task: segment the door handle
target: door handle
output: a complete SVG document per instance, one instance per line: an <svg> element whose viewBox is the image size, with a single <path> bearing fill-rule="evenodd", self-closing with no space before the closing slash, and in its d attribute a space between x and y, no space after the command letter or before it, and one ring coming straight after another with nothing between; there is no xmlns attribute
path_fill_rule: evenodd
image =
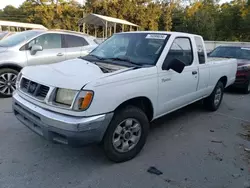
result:
<svg viewBox="0 0 250 188"><path fill-rule="evenodd" d="M192 71L192 75L196 75L197 73L197 71Z"/></svg>
<svg viewBox="0 0 250 188"><path fill-rule="evenodd" d="M61 53L58 53L57 56L63 56L65 54Z"/></svg>

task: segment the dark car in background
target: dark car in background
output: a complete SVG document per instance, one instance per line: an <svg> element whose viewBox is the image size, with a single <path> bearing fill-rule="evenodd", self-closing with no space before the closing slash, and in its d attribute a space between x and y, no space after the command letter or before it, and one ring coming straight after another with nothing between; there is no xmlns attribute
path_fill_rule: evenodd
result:
<svg viewBox="0 0 250 188"><path fill-rule="evenodd" d="M236 80L234 84L231 86L233 87L241 89L244 93L249 93L250 91L250 47L232 46L220 46L216 48L211 52L209 53L209 57L228 58L233 58L237 59L238 68L237 69Z"/></svg>

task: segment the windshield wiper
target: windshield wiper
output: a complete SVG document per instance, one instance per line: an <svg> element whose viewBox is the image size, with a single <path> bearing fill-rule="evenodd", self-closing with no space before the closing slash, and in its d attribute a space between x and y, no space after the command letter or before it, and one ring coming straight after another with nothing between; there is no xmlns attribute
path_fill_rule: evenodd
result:
<svg viewBox="0 0 250 188"><path fill-rule="evenodd" d="M103 60L105 59L96 55L90 54L86 56L90 56L94 57L99 60Z"/></svg>
<svg viewBox="0 0 250 188"><path fill-rule="evenodd" d="M142 67L142 64L131 61L129 58L123 58L115 57L113 58L103 58L103 60L107 60L118 61L122 61L127 62L137 67Z"/></svg>

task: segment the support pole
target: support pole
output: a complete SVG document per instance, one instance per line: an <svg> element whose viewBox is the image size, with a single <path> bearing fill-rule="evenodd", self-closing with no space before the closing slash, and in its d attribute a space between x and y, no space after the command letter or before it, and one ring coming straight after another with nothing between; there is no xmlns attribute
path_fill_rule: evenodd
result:
<svg viewBox="0 0 250 188"><path fill-rule="evenodd" d="M130 24L130 31L132 31L132 26Z"/></svg>
<svg viewBox="0 0 250 188"><path fill-rule="evenodd" d="M124 25L122 23L122 32L124 32Z"/></svg>
<svg viewBox="0 0 250 188"><path fill-rule="evenodd" d="M97 37L97 27L95 27L95 37Z"/></svg>
<svg viewBox="0 0 250 188"><path fill-rule="evenodd" d="M111 37L112 33L112 28L111 26L109 32L110 30L110 34L109 34Z"/></svg>
<svg viewBox="0 0 250 188"><path fill-rule="evenodd" d="M83 27L82 32L85 33L85 23L83 23Z"/></svg>
<svg viewBox="0 0 250 188"><path fill-rule="evenodd" d="M105 34L104 33L105 33L104 29L104 25L103 27L103 39L105 38Z"/></svg>
<svg viewBox="0 0 250 188"><path fill-rule="evenodd" d="M114 33L116 33L116 22L114 25Z"/></svg>
<svg viewBox="0 0 250 188"><path fill-rule="evenodd" d="M108 35L108 27L107 29L108 25L107 20L105 23L105 36L107 39Z"/></svg>
<svg viewBox="0 0 250 188"><path fill-rule="evenodd" d="M0 31L2 31L2 26L0 24Z"/></svg>

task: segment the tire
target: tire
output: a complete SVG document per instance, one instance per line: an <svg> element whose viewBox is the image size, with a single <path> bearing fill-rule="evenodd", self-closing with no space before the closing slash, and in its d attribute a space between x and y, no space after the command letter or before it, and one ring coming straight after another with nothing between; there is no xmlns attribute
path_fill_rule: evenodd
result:
<svg viewBox="0 0 250 188"><path fill-rule="evenodd" d="M250 81L249 79L247 83L246 83L244 88L243 89L244 94L249 94L250 92Z"/></svg>
<svg viewBox="0 0 250 188"><path fill-rule="evenodd" d="M141 109L134 106L127 106L127 107L116 112L105 134L103 141L103 146L105 154L111 161L117 162L124 162L129 160L135 157L142 149L146 141L149 129L149 122L147 117L145 113ZM136 131L139 127L137 126L138 122L141 129L137 133ZM124 130L127 128L126 125L131 125L129 130ZM130 131L131 140L129 140L130 137L128 136ZM129 145L128 149L124 146L128 146ZM133 142L130 141L133 139Z"/></svg>
<svg viewBox="0 0 250 188"><path fill-rule="evenodd" d="M18 73L19 72L13 69L7 68L2 68L4 69L0 69L0 98L6 98L11 97L13 92L14 92L15 88L15 84Z"/></svg>
<svg viewBox="0 0 250 188"><path fill-rule="evenodd" d="M211 95L204 99L204 104L207 109L211 111L216 111L219 107L223 98L224 90L224 86L222 82L220 80L215 87L212 93L211 94ZM219 94L220 92L220 96L219 98Z"/></svg>

